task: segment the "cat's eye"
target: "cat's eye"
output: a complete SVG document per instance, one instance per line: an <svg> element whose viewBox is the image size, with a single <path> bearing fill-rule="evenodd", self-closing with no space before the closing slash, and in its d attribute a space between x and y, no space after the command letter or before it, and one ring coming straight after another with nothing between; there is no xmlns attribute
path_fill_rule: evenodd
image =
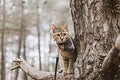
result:
<svg viewBox="0 0 120 80"><path fill-rule="evenodd" d="M62 34L65 36L66 34L67 33Z"/></svg>
<svg viewBox="0 0 120 80"><path fill-rule="evenodd" d="M57 36L60 36L60 34L57 34Z"/></svg>

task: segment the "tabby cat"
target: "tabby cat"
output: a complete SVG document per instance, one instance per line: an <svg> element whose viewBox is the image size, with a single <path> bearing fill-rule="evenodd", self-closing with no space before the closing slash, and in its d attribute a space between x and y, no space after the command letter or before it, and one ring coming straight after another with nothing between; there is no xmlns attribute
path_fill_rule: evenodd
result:
<svg viewBox="0 0 120 80"><path fill-rule="evenodd" d="M69 74L73 74L74 72L73 65L76 59L76 55L77 55L75 51L76 49L74 44L73 41L72 37L69 35L68 29L68 25L67 24L61 27L57 27L54 25L52 25L53 37L56 42L56 43L58 47L59 52L62 57L62 58L64 65L63 75Z"/></svg>

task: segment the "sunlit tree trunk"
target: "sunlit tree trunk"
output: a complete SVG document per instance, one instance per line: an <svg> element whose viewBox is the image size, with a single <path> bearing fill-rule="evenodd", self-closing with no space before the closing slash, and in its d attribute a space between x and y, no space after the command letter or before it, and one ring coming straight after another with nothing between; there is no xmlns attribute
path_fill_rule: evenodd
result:
<svg viewBox="0 0 120 80"><path fill-rule="evenodd" d="M5 48L5 44L4 43L5 39L3 38L5 38L5 34L4 30L5 26L6 15L4 14L6 14L5 9L6 2L7 1L3 0L3 10L2 15L3 13L2 17L3 15L2 27L3 31L2 29L1 42L1 80L5 80L6 74L6 66L5 65L6 59L5 56L6 58Z"/></svg>
<svg viewBox="0 0 120 80"><path fill-rule="evenodd" d="M71 6L72 17L74 25L75 35L75 40L77 44L76 45L79 53L78 58L76 62L76 77L81 80L115 80L113 79L119 80L120 78L119 76L120 74L119 70L116 70L119 72L116 72L116 76L112 75L108 73L107 75L103 77L103 73L101 73L101 66L103 61L104 60L100 58L105 56L112 47L117 36L120 32L120 10L118 6L119 4L120 6L120 1L118 0L71 0L70 6Z"/></svg>
<svg viewBox="0 0 120 80"><path fill-rule="evenodd" d="M18 50L17 57L20 57L21 53L21 52L22 44L21 46L22 42L23 35L24 25L23 27L24 23L24 5L22 4L26 3L22 0L21 1L21 6L20 4L21 8L21 14L20 27L20 33L19 37ZM14 80L17 80L18 78L19 69L18 68L15 72L15 76Z"/></svg>
<svg viewBox="0 0 120 80"><path fill-rule="evenodd" d="M36 23L37 31L38 35L37 33L38 39L38 46L39 58L39 70L41 70L42 69L41 64L42 66L41 61L41 57L40 44L40 32L39 21L40 23L39 16L39 0L36 0Z"/></svg>
<svg viewBox="0 0 120 80"><path fill-rule="evenodd" d="M27 62L26 55L26 28L24 23L23 26L24 24L24 29L23 42L23 49L24 49L23 53L23 57ZM23 76L23 80L28 80L27 76L24 72Z"/></svg>
<svg viewBox="0 0 120 80"><path fill-rule="evenodd" d="M49 34L50 32L49 36L50 35L49 39L50 37L49 44L49 54L51 54L52 50L52 46L51 42L52 38L51 29L51 27L49 29ZM48 66L49 66L48 69L49 72L51 70L49 68L51 65L50 66L51 63L49 61L50 61L50 57L52 56L48 55ZM50 15L48 13L49 19L49 25L50 27L51 25L52 19Z"/></svg>

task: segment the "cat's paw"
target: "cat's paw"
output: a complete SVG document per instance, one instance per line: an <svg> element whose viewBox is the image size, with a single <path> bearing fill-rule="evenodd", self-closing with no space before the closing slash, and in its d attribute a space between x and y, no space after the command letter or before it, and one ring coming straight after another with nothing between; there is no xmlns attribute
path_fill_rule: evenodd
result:
<svg viewBox="0 0 120 80"><path fill-rule="evenodd" d="M74 74L74 71L73 70L69 70L68 69L67 74Z"/></svg>
<svg viewBox="0 0 120 80"><path fill-rule="evenodd" d="M59 72L57 73L63 73L63 70L61 69L57 71Z"/></svg>
<svg viewBox="0 0 120 80"><path fill-rule="evenodd" d="M62 76L66 76L67 74L67 72L63 72Z"/></svg>

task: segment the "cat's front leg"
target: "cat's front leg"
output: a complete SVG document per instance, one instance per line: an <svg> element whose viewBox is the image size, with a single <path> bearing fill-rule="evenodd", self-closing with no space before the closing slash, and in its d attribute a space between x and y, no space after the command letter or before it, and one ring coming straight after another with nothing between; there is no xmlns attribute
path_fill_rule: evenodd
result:
<svg viewBox="0 0 120 80"><path fill-rule="evenodd" d="M63 60L64 64L64 68L63 75L64 76L67 74L68 64L69 61L67 60Z"/></svg>
<svg viewBox="0 0 120 80"><path fill-rule="evenodd" d="M74 72L74 70L73 66L74 62L73 59L69 59L69 63L67 73L69 74L73 74Z"/></svg>

